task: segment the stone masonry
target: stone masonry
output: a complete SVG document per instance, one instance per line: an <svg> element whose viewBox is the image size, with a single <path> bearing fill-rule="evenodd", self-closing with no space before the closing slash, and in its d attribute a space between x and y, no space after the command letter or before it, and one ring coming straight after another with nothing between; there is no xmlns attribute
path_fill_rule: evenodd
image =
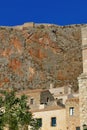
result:
<svg viewBox="0 0 87 130"><path fill-rule="evenodd" d="M79 76L78 80L79 84L79 92L80 106L80 118L81 130L85 130L84 127L86 127L87 123L87 27L83 28L82 28L81 32L82 30L82 47L83 61L83 73Z"/></svg>
<svg viewBox="0 0 87 130"><path fill-rule="evenodd" d="M67 100L66 103L66 122L67 130L76 130L76 128L80 127L80 119L79 106L79 98L71 98ZM70 108L74 107L72 108L74 108L73 115L70 115Z"/></svg>

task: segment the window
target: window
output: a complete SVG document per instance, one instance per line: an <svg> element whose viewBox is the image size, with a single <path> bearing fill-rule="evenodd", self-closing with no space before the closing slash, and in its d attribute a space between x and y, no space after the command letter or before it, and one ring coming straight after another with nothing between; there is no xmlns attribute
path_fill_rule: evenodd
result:
<svg viewBox="0 0 87 130"><path fill-rule="evenodd" d="M76 130L80 130L80 127L76 127Z"/></svg>
<svg viewBox="0 0 87 130"><path fill-rule="evenodd" d="M72 116L74 115L74 107L70 107L69 110L69 115Z"/></svg>
<svg viewBox="0 0 87 130"><path fill-rule="evenodd" d="M83 124L83 130L87 130L87 125L85 124Z"/></svg>
<svg viewBox="0 0 87 130"><path fill-rule="evenodd" d="M41 127L42 127L42 118L38 118L37 120L38 122L38 126Z"/></svg>
<svg viewBox="0 0 87 130"><path fill-rule="evenodd" d="M60 94L63 94L61 91Z"/></svg>
<svg viewBox="0 0 87 130"><path fill-rule="evenodd" d="M49 102L49 97L47 97L47 102Z"/></svg>
<svg viewBox="0 0 87 130"><path fill-rule="evenodd" d="M34 99L32 98L31 97L30 102L31 105L34 104Z"/></svg>
<svg viewBox="0 0 87 130"><path fill-rule="evenodd" d="M51 126L56 126L56 117L52 117L51 120Z"/></svg>
<svg viewBox="0 0 87 130"><path fill-rule="evenodd" d="M59 99L59 102L62 103L63 103L63 99Z"/></svg>

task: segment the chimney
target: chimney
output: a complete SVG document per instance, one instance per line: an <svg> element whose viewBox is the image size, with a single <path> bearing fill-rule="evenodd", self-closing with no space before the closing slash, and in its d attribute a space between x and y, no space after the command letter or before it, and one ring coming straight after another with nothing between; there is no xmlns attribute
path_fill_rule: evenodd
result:
<svg viewBox="0 0 87 130"><path fill-rule="evenodd" d="M71 94L72 92L72 86L70 86L72 85L68 86L68 94Z"/></svg>
<svg viewBox="0 0 87 130"><path fill-rule="evenodd" d="M52 83L50 83L50 89L52 89L54 87Z"/></svg>

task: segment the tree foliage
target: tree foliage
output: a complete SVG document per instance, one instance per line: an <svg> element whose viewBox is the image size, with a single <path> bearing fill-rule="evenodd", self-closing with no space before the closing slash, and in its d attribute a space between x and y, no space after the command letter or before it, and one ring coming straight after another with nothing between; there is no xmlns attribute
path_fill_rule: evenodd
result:
<svg viewBox="0 0 87 130"><path fill-rule="evenodd" d="M11 130L28 130L28 127L30 124L31 130L38 130L39 128L37 119L34 119L31 112L30 113L30 109L28 105L27 104L27 97L24 95L23 95L19 97L16 96L14 91L8 92L4 91L0 92L4 95L0 97L0 130L3 130L5 126L6 128L8 125L8 129Z"/></svg>

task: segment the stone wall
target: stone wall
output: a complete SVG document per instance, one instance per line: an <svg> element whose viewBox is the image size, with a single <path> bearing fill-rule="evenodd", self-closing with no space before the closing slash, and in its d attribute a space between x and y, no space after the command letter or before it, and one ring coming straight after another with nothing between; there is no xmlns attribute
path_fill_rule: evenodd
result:
<svg viewBox="0 0 87 130"><path fill-rule="evenodd" d="M40 130L66 130L66 116L65 109L55 109L57 110L53 109L55 110L51 110L45 111L46 110L42 111L34 112L33 114L35 118L42 118L42 126ZM51 125L51 119L52 117L56 117L56 124L53 128Z"/></svg>
<svg viewBox="0 0 87 130"><path fill-rule="evenodd" d="M83 28L82 29L82 50L83 64L83 73L87 73L87 27Z"/></svg>
<svg viewBox="0 0 87 130"><path fill-rule="evenodd" d="M39 108L40 104L40 94L42 90L40 89L35 89L37 90L33 90L21 91L21 93L17 93L17 96L23 95L24 94L28 97L27 102L31 110L35 110ZM32 102L31 104L31 100L33 100Z"/></svg>
<svg viewBox="0 0 87 130"><path fill-rule="evenodd" d="M27 95L28 98L27 101L31 109L32 110L36 110L40 108L44 108L46 106L50 106L54 104L52 103L56 104L54 102L54 98L52 94L48 91L50 90L35 89L37 90L26 90L28 91L24 90L26 91L21 91L21 93L19 94L18 92L17 96L21 96L19 95L24 94Z"/></svg>
<svg viewBox="0 0 87 130"><path fill-rule="evenodd" d="M82 49L83 63L83 73L78 77L79 87L79 92L80 106L80 118L81 130L85 129L82 127L87 125L87 27L84 28L82 28Z"/></svg>
<svg viewBox="0 0 87 130"><path fill-rule="evenodd" d="M80 106L80 118L81 130L83 130L83 125L87 125L87 75L83 73L84 74L80 75L79 79L78 77L79 85L79 92Z"/></svg>
<svg viewBox="0 0 87 130"><path fill-rule="evenodd" d="M24 25L20 25L13 27L16 29L23 30L21 29L26 29L30 27L33 28L35 26L34 22L29 22L27 23L22 24Z"/></svg>
<svg viewBox="0 0 87 130"><path fill-rule="evenodd" d="M42 91L40 95L40 103L42 104L46 104L51 101L54 101L54 97L53 96L50 92L49 90L44 90L46 91Z"/></svg>
<svg viewBox="0 0 87 130"><path fill-rule="evenodd" d="M66 120L67 130L76 130L76 127L80 127L80 119L79 106L79 99L77 98L70 98L72 99L68 99L66 102ZM74 108L73 115L70 115L70 108L74 107L72 108Z"/></svg>

